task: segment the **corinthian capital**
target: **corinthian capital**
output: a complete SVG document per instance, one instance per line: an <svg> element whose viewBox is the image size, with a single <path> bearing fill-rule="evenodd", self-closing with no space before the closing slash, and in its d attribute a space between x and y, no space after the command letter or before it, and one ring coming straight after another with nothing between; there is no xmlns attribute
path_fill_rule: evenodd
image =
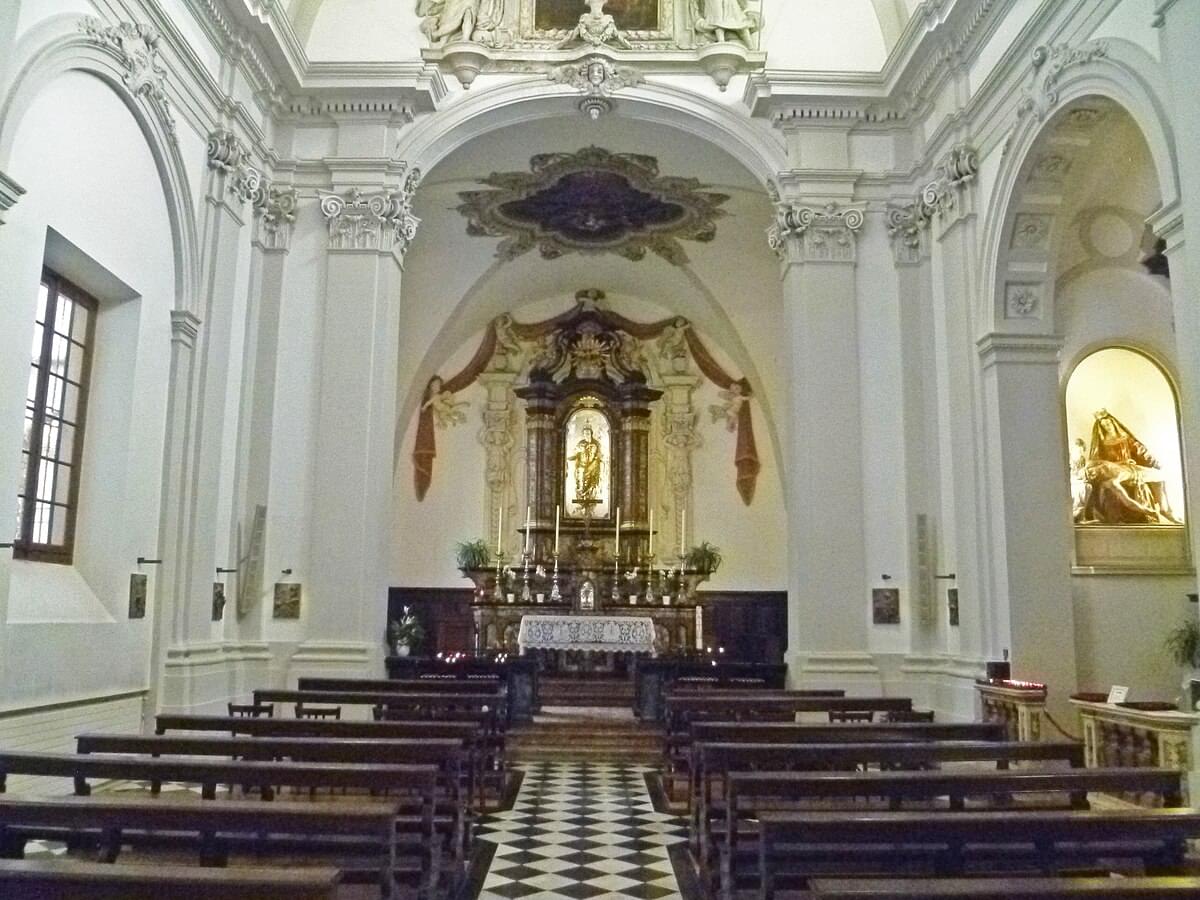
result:
<svg viewBox="0 0 1200 900"><path fill-rule="evenodd" d="M412 201L421 176L417 169L411 169L401 187L366 193L355 188L344 194L319 190L321 210L327 220L329 232L329 250L356 250L397 251L402 258L416 234L420 221L412 212Z"/></svg>
<svg viewBox="0 0 1200 900"><path fill-rule="evenodd" d="M971 145L961 144L950 149L940 161L936 169L937 177L923 189L920 199L921 203L941 217L953 212L958 205L958 199L962 192L975 178L979 170L978 153Z"/></svg>
<svg viewBox="0 0 1200 900"><path fill-rule="evenodd" d="M290 245L290 239L298 197L296 189L290 185L279 185L263 180L253 197L253 209L258 222L258 240L264 248L271 250L287 250Z"/></svg>
<svg viewBox="0 0 1200 900"><path fill-rule="evenodd" d="M229 178L228 184L230 193L243 203L250 202L260 193L266 183L262 172L251 164L251 155L249 149L231 130L219 129L210 134L207 145L207 158L209 167Z"/></svg>
<svg viewBox="0 0 1200 900"><path fill-rule="evenodd" d="M768 241L771 247L781 258L785 255L790 240L798 241L804 261L853 262L856 257L856 239L865 222L865 209L861 206L844 206L831 202L819 207L804 205L778 199L776 203L776 220L768 230Z"/></svg>

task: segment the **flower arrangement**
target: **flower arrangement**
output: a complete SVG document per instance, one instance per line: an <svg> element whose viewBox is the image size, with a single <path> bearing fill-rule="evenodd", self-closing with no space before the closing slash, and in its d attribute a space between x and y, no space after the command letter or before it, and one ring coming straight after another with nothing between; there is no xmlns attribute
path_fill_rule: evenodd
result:
<svg viewBox="0 0 1200 900"><path fill-rule="evenodd" d="M411 650L424 639L425 631L419 620L409 607L405 606L399 619L390 620L387 627L387 640L391 646L397 648L404 647Z"/></svg>

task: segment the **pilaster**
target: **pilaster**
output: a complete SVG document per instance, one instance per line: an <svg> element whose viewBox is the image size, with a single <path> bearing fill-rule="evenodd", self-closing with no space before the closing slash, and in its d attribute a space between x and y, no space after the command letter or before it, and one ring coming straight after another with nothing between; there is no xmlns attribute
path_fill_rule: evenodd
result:
<svg viewBox="0 0 1200 900"><path fill-rule="evenodd" d="M4 216L16 203L25 192L24 188L2 172L0 172L0 225L4 224Z"/></svg>
<svg viewBox="0 0 1200 900"><path fill-rule="evenodd" d="M695 508L692 495L693 484L692 453L700 445L701 439L697 430L698 416L693 403L694 393L700 383L700 377L691 371L692 362L689 354L671 357L672 373L660 375L660 382L664 392L662 411L662 431L665 450L666 481L672 525L669 532L664 521L657 524L657 530L662 534L655 544L663 549L658 555L665 559L673 552L686 552L685 535L679 530L683 524L683 510ZM664 505L662 500L657 500L659 507Z"/></svg>
<svg viewBox="0 0 1200 900"><path fill-rule="evenodd" d="M319 408L317 414L310 585L307 603L306 638L297 655L309 665L365 673L382 648L380 633L385 617L391 517L400 292L403 257L418 227L410 205L420 176L415 169L408 172L400 185L319 193L328 231L326 279L319 362Z"/></svg>
<svg viewBox="0 0 1200 900"><path fill-rule="evenodd" d="M861 468L863 456L855 268L858 235L865 222L864 207L830 201L814 206L790 199L776 202L776 220L767 237L781 261L785 324L789 341L790 379L787 499L789 561L789 661L794 682L816 685L847 681L878 686L879 674L867 649L867 592Z"/></svg>

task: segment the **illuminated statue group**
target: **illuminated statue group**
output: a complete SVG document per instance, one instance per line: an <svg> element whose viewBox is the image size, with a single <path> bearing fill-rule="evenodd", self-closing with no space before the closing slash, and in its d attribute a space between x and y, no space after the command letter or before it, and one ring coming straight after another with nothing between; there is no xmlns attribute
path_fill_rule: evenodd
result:
<svg viewBox="0 0 1200 900"><path fill-rule="evenodd" d="M1181 523L1171 508L1160 463L1124 425L1104 408L1095 413L1089 447L1080 437L1075 440L1071 456L1071 470L1073 517L1076 524L1164 524L1177 525Z"/></svg>

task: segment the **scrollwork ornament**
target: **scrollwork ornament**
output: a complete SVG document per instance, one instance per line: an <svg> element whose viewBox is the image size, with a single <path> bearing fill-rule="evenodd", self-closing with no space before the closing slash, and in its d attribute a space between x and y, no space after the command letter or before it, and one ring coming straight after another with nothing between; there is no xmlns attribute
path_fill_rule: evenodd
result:
<svg viewBox="0 0 1200 900"><path fill-rule="evenodd" d="M865 212L861 207L843 206L832 202L818 208L781 201L776 204L776 221L768 230L768 243L777 254L783 255L788 239L802 239L806 258L815 261L854 261L856 237L865 223Z"/></svg>
<svg viewBox="0 0 1200 900"><path fill-rule="evenodd" d="M144 98L153 107L170 139L177 142L177 129L165 88L167 70L159 58L159 46L161 35L157 28L147 24L122 22L109 27L93 16L85 16L80 21L80 31L92 41L115 55L125 70L122 81L133 96Z"/></svg>
<svg viewBox="0 0 1200 900"><path fill-rule="evenodd" d="M419 170L412 169L400 188L391 188L367 194L354 187L344 196L333 192L319 191L320 208L328 223L330 250L397 250L402 258L416 234L420 221L412 212L412 200L420 178Z"/></svg>
<svg viewBox="0 0 1200 900"><path fill-rule="evenodd" d="M1017 107L1018 122L1032 114L1040 123L1050 114L1059 102L1060 84L1066 71L1106 57L1108 53L1108 42L1098 41L1075 47L1065 43L1038 46L1033 52L1031 58L1032 75L1029 84L1023 91Z"/></svg>

